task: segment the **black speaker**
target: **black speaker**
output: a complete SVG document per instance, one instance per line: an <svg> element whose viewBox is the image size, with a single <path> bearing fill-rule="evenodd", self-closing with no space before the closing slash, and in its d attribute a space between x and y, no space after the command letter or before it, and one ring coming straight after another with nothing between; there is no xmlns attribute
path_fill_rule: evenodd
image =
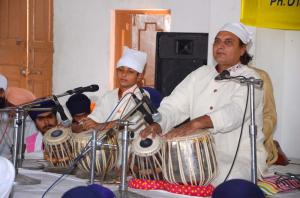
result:
<svg viewBox="0 0 300 198"><path fill-rule="evenodd" d="M158 32L156 39L156 53L155 76L155 88L162 93L163 96L168 96L173 90L187 75L201 66L207 64L208 38L208 33L189 33L167 32Z"/></svg>

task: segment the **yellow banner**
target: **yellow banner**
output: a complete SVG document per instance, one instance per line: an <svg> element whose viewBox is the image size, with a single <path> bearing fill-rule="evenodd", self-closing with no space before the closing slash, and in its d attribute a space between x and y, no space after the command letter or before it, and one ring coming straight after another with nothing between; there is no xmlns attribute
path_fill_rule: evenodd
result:
<svg viewBox="0 0 300 198"><path fill-rule="evenodd" d="M280 29L296 30L300 30L300 0L241 0L241 22L247 25L260 27Z"/></svg>

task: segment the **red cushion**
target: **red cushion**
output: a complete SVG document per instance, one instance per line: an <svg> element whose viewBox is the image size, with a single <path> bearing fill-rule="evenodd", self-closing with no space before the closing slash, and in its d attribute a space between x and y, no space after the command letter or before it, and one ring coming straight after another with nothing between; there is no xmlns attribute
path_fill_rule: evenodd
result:
<svg viewBox="0 0 300 198"><path fill-rule="evenodd" d="M156 180L137 179L132 179L128 181L128 186L132 188L146 190L164 190L164 181Z"/></svg>
<svg viewBox="0 0 300 198"><path fill-rule="evenodd" d="M165 185L165 190L173 193L180 194L188 195L193 196L203 197L207 197L211 196L214 189L215 188L211 185L205 186L195 186L185 185L173 184L169 183Z"/></svg>
<svg viewBox="0 0 300 198"><path fill-rule="evenodd" d="M195 186L187 185L173 184L169 183L166 181L154 180L136 179L132 179L128 182L128 186L132 188L146 190L165 190L172 193L188 195L192 196L196 196L207 197L211 196L214 189L215 188L211 185L205 186Z"/></svg>

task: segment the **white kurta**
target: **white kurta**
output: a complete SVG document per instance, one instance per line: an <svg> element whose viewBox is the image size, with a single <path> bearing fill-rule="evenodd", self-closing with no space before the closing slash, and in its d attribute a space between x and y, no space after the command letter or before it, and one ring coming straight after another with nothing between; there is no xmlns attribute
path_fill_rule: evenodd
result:
<svg viewBox="0 0 300 198"><path fill-rule="evenodd" d="M214 137L215 141L215 149L219 172L218 176L212 183L216 185L220 183L225 179L233 160L234 155L236 151L239 138L247 94L247 85L228 80L216 81L213 79L219 74L213 66L203 66L198 69L187 76L174 90L171 95L163 100L158 111L162 114L162 119L160 123L165 133L188 118L194 119L200 116L206 115L210 116L214 127L210 130ZM250 105L248 105L239 152L234 166L229 178L236 178L251 179L251 152L249 132L250 116ZM257 158L259 174L266 169L266 153L263 144L263 135L262 130L263 116L262 112L263 104L263 93L261 89L255 89L255 104L257 132ZM247 77L254 76L252 77L259 78L255 71L244 65L239 64L229 69L231 77L241 75Z"/></svg>
<svg viewBox="0 0 300 198"><path fill-rule="evenodd" d="M142 98L142 95L136 85L131 88L125 92L124 92L122 96L125 99L119 100L118 93L119 89L116 89L106 92L96 103L95 109L93 111L88 117L95 121L99 123L103 123L109 121L117 120L125 117L129 111L133 109L136 105L136 103L132 97L132 95L127 93L133 93L137 96L138 100ZM137 122L137 124L129 127L129 128L135 132L140 129L140 125L144 123L145 124L141 119L143 116L140 112L136 112L135 114L131 116L128 120L132 122Z"/></svg>
<svg viewBox="0 0 300 198"><path fill-rule="evenodd" d="M88 117L95 121L99 123L103 123L109 121L117 120L123 118L136 106L136 103L130 94L126 93L133 93L140 99L143 97L139 89L138 90L136 85L131 88L123 93L124 100L119 100L118 93L119 89L115 89L107 92L96 102L96 106L92 113ZM129 130L134 132L134 137L136 137L141 130L145 128L146 124L143 119L143 115L139 112L137 112L127 119L129 121L137 124L129 126ZM119 133L118 140L119 147L120 149L122 144L121 138L123 137ZM119 157L118 164L119 166L121 162L121 157ZM119 149L119 155L121 156L122 151ZM129 151L130 153L130 146Z"/></svg>

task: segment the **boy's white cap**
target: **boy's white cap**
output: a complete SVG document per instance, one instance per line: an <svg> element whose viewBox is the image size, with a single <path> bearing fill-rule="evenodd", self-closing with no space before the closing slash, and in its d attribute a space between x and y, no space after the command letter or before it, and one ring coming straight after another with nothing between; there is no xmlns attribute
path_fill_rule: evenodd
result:
<svg viewBox="0 0 300 198"><path fill-rule="evenodd" d="M248 44L252 41L252 37L251 34L246 27L246 26L241 23L227 23L219 30L222 31L226 31L230 32L234 34L241 39L242 42L247 45Z"/></svg>
<svg viewBox="0 0 300 198"><path fill-rule="evenodd" d="M124 50L122 57L119 60L117 64L117 68L123 66L125 66L133 69L139 73L142 73L144 69L144 67L147 61L147 54L144 52L128 48L129 47L125 47Z"/></svg>
<svg viewBox="0 0 300 198"><path fill-rule="evenodd" d="M1 74L0 75L0 88L3 88L5 91L7 87L7 80L5 76Z"/></svg>

